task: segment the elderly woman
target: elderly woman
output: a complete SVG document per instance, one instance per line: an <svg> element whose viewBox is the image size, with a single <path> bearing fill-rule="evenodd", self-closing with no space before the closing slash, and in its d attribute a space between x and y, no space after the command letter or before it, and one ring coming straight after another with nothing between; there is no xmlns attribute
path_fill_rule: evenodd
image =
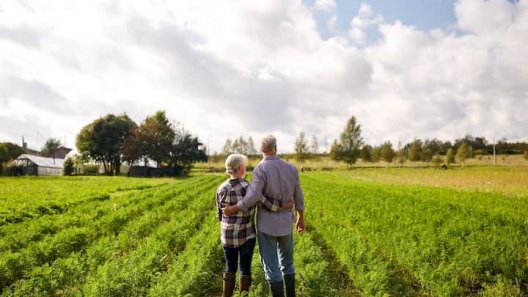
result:
<svg viewBox="0 0 528 297"><path fill-rule="evenodd" d="M240 154L230 154L225 162L226 172L230 178L219 186L216 193L216 205L218 209L218 219L221 223L221 243L225 255L226 265L226 269L223 275L223 296L228 297L232 296L235 285L235 279L238 266L240 267L240 280L239 287L240 291L248 291L251 284L251 263L255 245L256 235L254 220L255 209L254 208L228 216L223 213L223 209L228 205L236 205L245 196L250 184L244 179L246 174L247 157ZM291 209L294 205L290 203L282 205L280 201L262 198L260 206L275 212L284 209Z"/></svg>

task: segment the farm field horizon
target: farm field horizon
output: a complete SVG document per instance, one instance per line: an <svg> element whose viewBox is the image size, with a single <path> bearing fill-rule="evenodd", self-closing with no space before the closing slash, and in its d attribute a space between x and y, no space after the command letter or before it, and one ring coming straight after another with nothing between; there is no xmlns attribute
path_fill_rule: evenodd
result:
<svg viewBox="0 0 528 297"><path fill-rule="evenodd" d="M349 170L301 172L300 177L306 200L307 232L295 235L295 261L299 296L525 296L528 292L528 171L526 166L478 166L441 170L429 168L364 168ZM221 274L224 266L219 237L219 223L215 220L214 195L216 187L228 177L221 173L199 174L187 178L173 179L144 179L120 177L36 177L0 178L0 280L1 296L221 296ZM267 296L268 292L256 250L253 262L254 280L249 296Z"/></svg>

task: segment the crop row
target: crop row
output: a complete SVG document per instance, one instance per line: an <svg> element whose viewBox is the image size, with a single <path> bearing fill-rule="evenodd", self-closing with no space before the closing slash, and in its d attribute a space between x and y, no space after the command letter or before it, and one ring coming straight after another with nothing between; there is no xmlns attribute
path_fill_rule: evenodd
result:
<svg viewBox="0 0 528 297"><path fill-rule="evenodd" d="M395 295L415 296L422 295L445 296L458 296L475 294L508 296L516 292L527 292L528 268L525 263L528 252L528 230L526 226L524 206L513 210L510 204L523 204L508 197L488 193L485 197L479 192L449 190L429 187L368 184L350 180L346 183L329 181L326 176L312 174L303 176L303 184L312 223L346 269L351 280L364 295L370 296Z"/></svg>
<svg viewBox="0 0 528 297"><path fill-rule="evenodd" d="M46 237L53 236L65 228L80 227L90 224L104 217L108 218L108 215L113 215L111 225L113 230L116 232L123 215L118 210L126 209L132 206L144 203L151 205L157 201L156 198L170 199L170 195L159 195L160 192L166 190L172 191L176 189L180 191L187 187L191 188L200 183L203 179L195 179L178 188L173 185L163 186L146 190L135 190L107 195L105 199L98 199L94 200L89 203L82 203L70 208L64 214L47 215L17 224L13 224L5 225L0 227L0 253L7 251L16 252L31 243L41 241Z"/></svg>
<svg viewBox="0 0 528 297"><path fill-rule="evenodd" d="M172 213L177 212L183 208L189 193L197 193L212 186L211 178L199 178L177 186L165 186L140 192L134 191L124 195L116 194L110 199L94 202L83 207L73 208L68 212L54 218L58 225L55 233L50 233L38 240L28 241L25 247L12 251L5 252L0 261L0 273L3 287L11 285L10 289L4 290L4 294L23 296L31 289L31 295L50 295L50 292L61 292L74 280L74 284L84 283L89 271L94 271L107 260L126 255L143 244L154 229L167 225L172 219ZM71 282L59 281L66 276Z"/></svg>
<svg viewBox="0 0 528 297"><path fill-rule="evenodd" d="M17 223L47 215L63 213L69 208L81 203L89 203L94 200L108 199L109 194L121 191L149 189L148 188L166 184L166 181L158 180L128 180L122 177L116 177L104 179L97 179L97 177L59 178L37 178L29 177L27 178L4 178L0 180L0 201L2 201L0 212L0 226L8 224Z"/></svg>

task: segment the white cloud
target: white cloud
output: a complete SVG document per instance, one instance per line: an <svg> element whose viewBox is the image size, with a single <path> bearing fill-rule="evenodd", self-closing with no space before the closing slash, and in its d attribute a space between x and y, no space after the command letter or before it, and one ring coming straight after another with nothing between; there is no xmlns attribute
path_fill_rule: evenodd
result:
<svg viewBox="0 0 528 297"><path fill-rule="evenodd" d="M368 5L362 4L356 17L351 20L349 35L323 39L318 32L313 9L298 1L216 1L205 3L197 1L161 1L154 4L147 1L57 1L52 4L34 0L24 6L16 1L3 1L0 6L0 141L20 141L23 134L33 148L39 148L47 137L67 137L70 147L79 130L97 117L109 113L127 113L138 122L161 108L205 142L209 141L213 151L221 149L226 138L233 138L243 134L257 139L266 132L277 133L282 151L292 151L295 138L301 131L318 136L323 144L338 136L349 116L356 115L363 128L364 138L371 143L408 141L415 137L438 137L449 141L468 133L494 138L526 139L528 132L528 71L524 45L528 43L528 4L524 1L514 4L501 0L461 0L456 2L457 32L441 29L422 31L399 22L388 23ZM329 12L337 9L334 1L317 1L314 6ZM368 39L369 30L378 30L380 39L372 43ZM337 23L337 15L328 22L329 29Z"/></svg>
<svg viewBox="0 0 528 297"><path fill-rule="evenodd" d="M316 1L314 4L314 8L317 10L328 12L335 10L337 5L335 1L336 0L316 0Z"/></svg>
<svg viewBox="0 0 528 297"><path fill-rule="evenodd" d="M364 3L361 3L358 13L358 15L351 20L350 25L349 36L353 42L360 45L364 45L367 41L367 35L366 30L379 25L383 23L384 21L383 17L379 14L375 13L369 5Z"/></svg>

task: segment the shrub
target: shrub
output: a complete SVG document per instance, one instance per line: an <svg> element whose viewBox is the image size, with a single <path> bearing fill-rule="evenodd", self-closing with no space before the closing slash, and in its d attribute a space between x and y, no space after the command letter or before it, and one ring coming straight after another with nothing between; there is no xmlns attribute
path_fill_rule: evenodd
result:
<svg viewBox="0 0 528 297"><path fill-rule="evenodd" d="M97 165L84 165L83 168L83 174L86 175L97 175L99 168L99 166Z"/></svg>
<svg viewBox="0 0 528 297"><path fill-rule="evenodd" d="M74 171L74 163L72 159L73 158L68 157L64 162L63 169L63 175L68 176L72 175Z"/></svg>

